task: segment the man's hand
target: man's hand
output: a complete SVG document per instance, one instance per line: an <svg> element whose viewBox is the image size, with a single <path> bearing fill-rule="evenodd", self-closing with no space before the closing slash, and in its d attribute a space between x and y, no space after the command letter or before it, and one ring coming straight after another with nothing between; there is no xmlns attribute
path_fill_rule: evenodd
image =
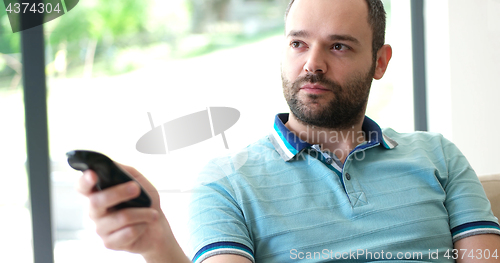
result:
<svg viewBox="0 0 500 263"><path fill-rule="evenodd" d="M173 235L167 220L160 207L160 201L158 192L148 180L134 168L125 165L117 164L123 169L133 176L137 182L133 181L114 186L101 191L95 191L94 187L97 181L97 176L94 171L90 170L85 171L79 181L78 186L78 191L89 198L90 204L90 216L96 225L96 232L102 239L107 248L115 250L122 250L142 254L148 262L190 262L176 241ZM150 208L129 208L118 210L111 208L120 203L137 197L140 193L140 188L137 181L151 197L152 205Z"/></svg>

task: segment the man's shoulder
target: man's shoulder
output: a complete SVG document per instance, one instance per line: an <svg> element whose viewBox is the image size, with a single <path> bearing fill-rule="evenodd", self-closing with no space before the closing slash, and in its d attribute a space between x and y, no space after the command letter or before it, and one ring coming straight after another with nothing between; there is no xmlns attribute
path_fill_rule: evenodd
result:
<svg viewBox="0 0 500 263"><path fill-rule="evenodd" d="M382 131L384 134L392 138L397 139L421 139L430 138L428 139L435 138L441 138L444 136L441 134L436 132L422 131L404 132L402 133L398 132L391 128L383 128Z"/></svg>
<svg viewBox="0 0 500 263"><path fill-rule="evenodd" d="M232 159L236 158L239 159L247 157L254 157L258 155L260 157L271 155L276 152L274 147L270 141L268 135L267 135L260 138L256 141L250 144L243 148L233 151L227 153L216 157L211 160L211 162L217 164L226 163L228 159ZM257 158L252 158L249 160L254 160Z"/></svg>
<svg viewBox="0 0 500 263"><path fill-rule="evenodd" d="M239 178L245 171L251 170L254 167L260 167L264 164L270 164L274 161L279 161L284 162L270 141L267 134L256 141L241 149L211 159L202 171L200 175L203 177L210 174L210 178L217 174L217 178L234 177L236 174ZM215 181L216 178L211 178L211 181Z"/></svg>
<svg viewBox="0 0 500 263"><path fill-rule="evenodd" d="M442 134L434 132L422 131L417 131L404 133L400 133L396 131L391 128L383 128L382 131L384 135L390 138L395 141L400 145L413 145L415 146L436 145L436 143L447 143L447 141Z"/></svg>
<svg viewBox="0 0 500 263"><path fill-rule="evenodd" d="M456 145L452 142L446 138L440 133L435 132L419 131L404 133L397 132L390 128L386 128L382 130L384 135L390 138L398 143L398 147L402 150L403 148L408 151L412 151L418 149L423 150L429 154L434 154L450 156L461 156L463 155Z"/></svg>

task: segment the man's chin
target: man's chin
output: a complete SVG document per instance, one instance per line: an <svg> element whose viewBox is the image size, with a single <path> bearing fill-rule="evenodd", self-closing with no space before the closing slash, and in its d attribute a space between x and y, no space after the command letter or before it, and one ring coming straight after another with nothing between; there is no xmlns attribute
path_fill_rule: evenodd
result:
<svg viewBox="0 0 500 263"><path fill-rule="evenodd" d="M296 109L291 111L297 120L302 124L306 126L311 126L320 128L335 129L345 129L350 127L354 125L358 120L358 116L353 116L348 118L344 118L341 116L335 116L333 112L328 112L328 110L322 107L317 108L308 106L306 109L302 108L301 110ZM357 115L363 116L361 112Z"/></svg>
<svg viewBox="0 0 500 263"><path fill-rule="evenodd" d="M328 107L326 106L331 106L333 102L332 101L331 99L321 98L317 99L309 100L303 100L301 104L301 108L303 109L303 112L309 114L307 115L312 117L316 116L319 116L326 113L328 111Z"/></svg>
<svg viewBox="0 0 500 263"><path fill-rule="evenodd" d="M324 120L326 120L322 117L325 116L322 110L317 109L319 110L310 109L310 108L306 111L299 112L296 114L294 114L300 122L305 125L312 126L323 126L324 124Z"/></svg>

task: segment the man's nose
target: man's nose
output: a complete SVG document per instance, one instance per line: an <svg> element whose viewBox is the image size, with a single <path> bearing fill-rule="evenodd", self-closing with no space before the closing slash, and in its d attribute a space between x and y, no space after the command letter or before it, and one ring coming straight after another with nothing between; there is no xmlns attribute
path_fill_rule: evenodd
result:
<svg viewBox="0 0 500 263"><path fill-rule="evenodd" d="M326 73L327 69L327 65L325 59L326 54L324 54L323 50L319 49L321 48L315 47L317 48L310 48L306 63L304 65L303 70L307 73L317 74L320 73Z"/></svg>

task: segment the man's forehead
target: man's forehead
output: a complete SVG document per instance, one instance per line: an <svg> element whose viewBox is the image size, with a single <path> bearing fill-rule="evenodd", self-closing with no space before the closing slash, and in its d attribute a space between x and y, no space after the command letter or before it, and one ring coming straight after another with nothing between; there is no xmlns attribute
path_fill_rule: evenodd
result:
<svg viewBox="0 0 500 263"><path fill-rule="evenodd" d="M367 30L371 32L368 22L368 7L365 0L295 0L289 11L286 21L286 34L288 35L290 31L314 31L329 30L332 32L323 32L329 34L351 34L356 32L364 34L368 33Z"/></svg>

